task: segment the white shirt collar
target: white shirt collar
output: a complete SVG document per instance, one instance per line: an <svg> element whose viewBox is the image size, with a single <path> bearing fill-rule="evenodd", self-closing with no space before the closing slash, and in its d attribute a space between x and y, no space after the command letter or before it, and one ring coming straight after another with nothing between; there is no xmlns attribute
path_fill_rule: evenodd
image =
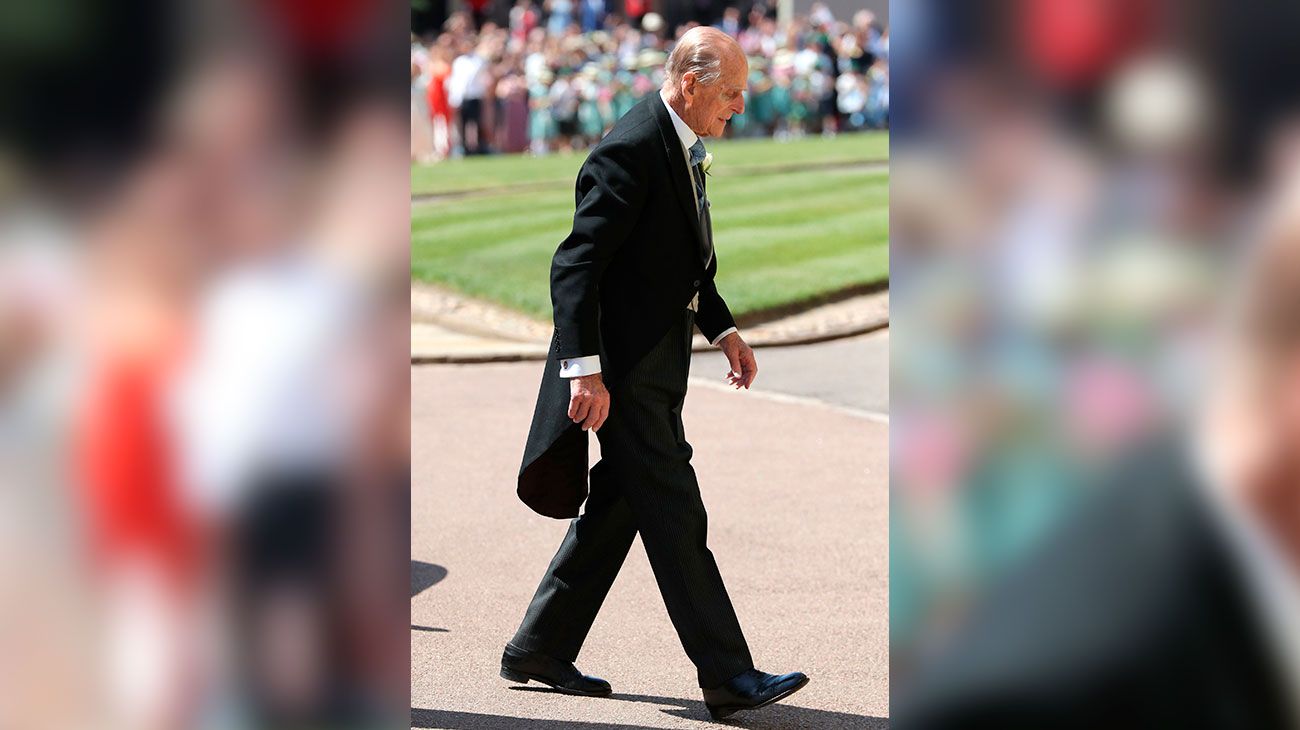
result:
<svg viewBox="0 0 1300 730"><path fill-rule="evenodd" d="M668 112L683 148L684 153L686 153L689 161L689 150L695 143L698 139L698 135L681 119L669 104L665 91L661 88L660 97Z"/></svg>

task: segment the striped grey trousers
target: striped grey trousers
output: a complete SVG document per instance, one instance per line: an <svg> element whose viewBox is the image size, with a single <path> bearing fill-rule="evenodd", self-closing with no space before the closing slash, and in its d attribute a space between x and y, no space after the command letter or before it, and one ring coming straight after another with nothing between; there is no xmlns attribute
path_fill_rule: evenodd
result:
<svg viewBox="0 0 1300 730"><path fill-rule="evenodd" d="M682 319L611 391L611 413L598 433L602 458L590 471L590 492L583 514L572 521L567 534L545 574L511 643L522 649L539 652L566 661L574 661L637 533L639 533L671 620L687 654L696 667L700 687L712 688L753 667L751 656L713 556L706 544L707 517L691 462L692 448L686 441L681 417L690 363L694 313L685 309Z"/></svg>

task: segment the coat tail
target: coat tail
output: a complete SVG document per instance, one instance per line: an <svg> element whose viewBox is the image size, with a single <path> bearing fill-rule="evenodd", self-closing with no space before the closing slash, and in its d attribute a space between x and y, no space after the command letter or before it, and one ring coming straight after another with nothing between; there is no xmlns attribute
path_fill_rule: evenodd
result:
<svg viewBox="0 0 1300 730"><path fill-rule="evenodd" d="M588 492L588 433L568 418L569 382L559 376L553 361L549 360L545 364L538 398L518 479L517 496L530 508L541 515L557 519L576 518Z"/></svg>

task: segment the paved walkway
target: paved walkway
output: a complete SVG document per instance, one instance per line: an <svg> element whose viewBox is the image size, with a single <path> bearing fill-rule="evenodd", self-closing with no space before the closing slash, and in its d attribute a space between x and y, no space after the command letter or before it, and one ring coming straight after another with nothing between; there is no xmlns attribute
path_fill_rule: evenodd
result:
<svg viewBox="0 0 1300 730"><path fill-rule="evenodd" d="M852 412L867 418L887 423L889 406L889 329L816 344L762 349L756 353L759 369L759 376L748 393L787 402L812 401ZM706 352L694 354L691 370L701 386L720 388L729 393L736 393L723 380L729 366L723 353L715 347Z"/></svg>
<svg viewBox="0 0 1300 730"><path fill-rule="evenodd" d="M715 355L697 356L683 418L710 518L709 539L757 662L766 671L805 670L813 681L790 701L714 724L707 716L691 667L670 624L642 547L635 544L579 658L579 668L612 681L615 696L603 699L560 696L534 684L519 688L497 676L501 647L513 632L568 523L533 515L514 496L514 482L542 367L540 362L413 366L412 595L412 726L423 728L611 729L744 727L758 729L884 728L888 726L887 427L877 409L887 405L888 331L804 347L759 351L761 376L752 391L721 388ZM843 371L870 382L865 388L843 381Z"/></svg>
<svg viewBox="0 0 1300 730"><path fill-rule="evenodd" d="M413 364L506 362L545 359L552 331L550 326L488 302L469 299L441 288L423 284L412 286L412 317L411 350ZM778 319L741 328L745 339L752 347L769 347L820 342L877 330L888 325L888 294L886 290L851 297ZM714 349L697 332L694 349L702 353Z"/></svg>

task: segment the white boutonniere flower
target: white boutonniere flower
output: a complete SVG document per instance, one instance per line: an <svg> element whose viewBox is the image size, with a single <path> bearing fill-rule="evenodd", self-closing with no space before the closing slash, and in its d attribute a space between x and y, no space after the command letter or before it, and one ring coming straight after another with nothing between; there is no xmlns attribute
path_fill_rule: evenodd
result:
<svg viewBox="0 0 1300 730"><path fill-rule="evenodd" d="M712 153L707 153L703 159L700 164L701 170L708 175L713 159Z"/></svg>

